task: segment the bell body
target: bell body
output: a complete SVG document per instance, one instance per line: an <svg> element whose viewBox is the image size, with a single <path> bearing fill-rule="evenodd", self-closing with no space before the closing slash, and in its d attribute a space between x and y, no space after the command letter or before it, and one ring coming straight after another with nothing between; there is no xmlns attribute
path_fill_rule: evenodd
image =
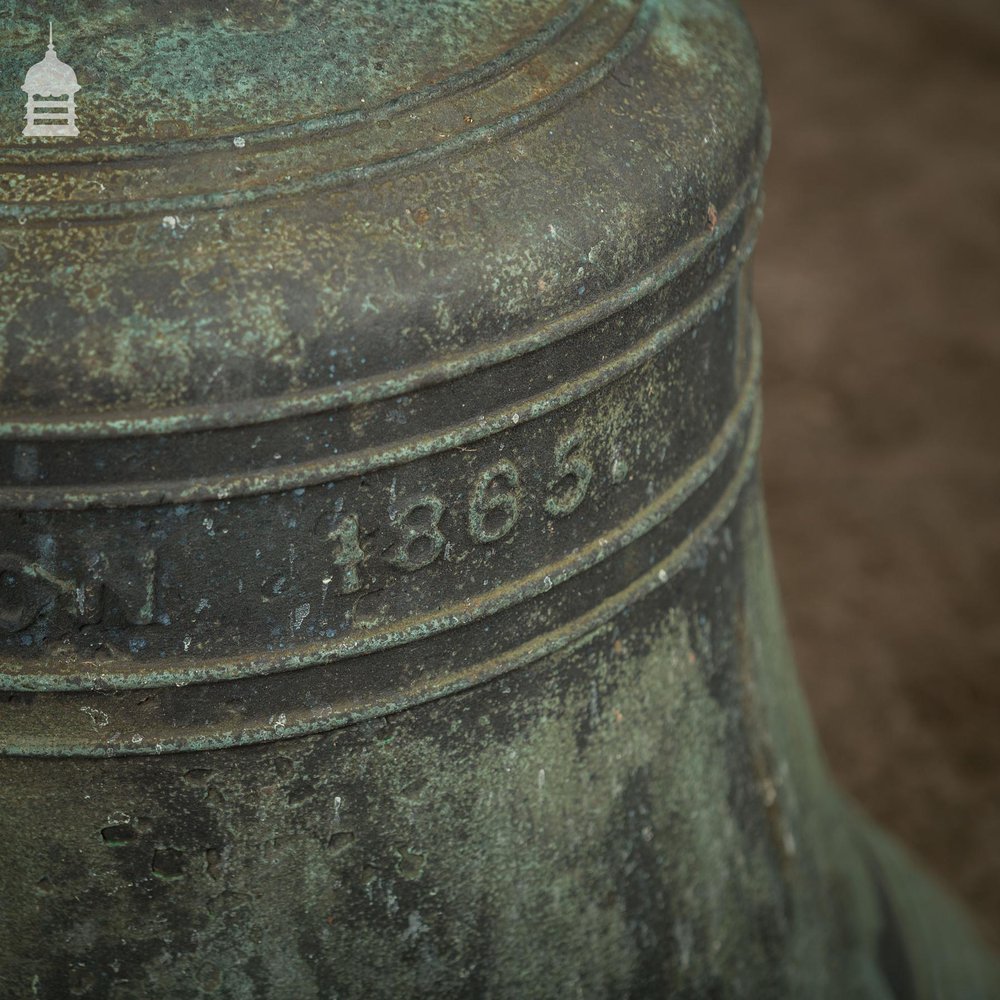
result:
<svg viewBox="0 0 1000 1000"><path fill-rule="evenodd" d="M989 997L997 983L960 917L831 788L794 681L775 597L757 476L760 350L748 283L767 133L755 49L735 7L711 0L254 4L225 12L102 1L65 45L84 84L77 141L19 140L4 152L0 399L0 996L300 1000L336 998ZM16 20L3 63L12 65L35 26Z"/></svg>

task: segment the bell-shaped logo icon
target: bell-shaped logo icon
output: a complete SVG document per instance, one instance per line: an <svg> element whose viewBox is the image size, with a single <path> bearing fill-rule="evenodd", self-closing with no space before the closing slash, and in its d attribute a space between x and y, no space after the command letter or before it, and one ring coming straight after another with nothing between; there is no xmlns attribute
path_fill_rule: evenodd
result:
<svg viewBox="0 0 1000 1000"><path fill-rule="evenodd" d="M75 95L80 89L74 70L58 58L52 40L52 22L49 26L49 43L44 58L29 68L21 88L27 95L25 136L75 136L79 134L76 124Z"/></svg>

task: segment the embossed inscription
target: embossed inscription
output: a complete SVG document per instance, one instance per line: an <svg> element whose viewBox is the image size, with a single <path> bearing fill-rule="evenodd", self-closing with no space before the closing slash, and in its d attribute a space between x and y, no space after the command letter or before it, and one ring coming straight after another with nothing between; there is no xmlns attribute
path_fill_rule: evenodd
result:
<svg viewBox="0 0 1000 1000"><path fill-rule="evenodd" d="M341 513L325 536L330 550L323 579L324 592L346 596L366 589L365 566L376 558L405 573L416 573L439 560L449 544L460 540L453 535L449 538L443 525L450 508L436 492L421 492L398 505L390 503L382 516L390 540L385 546L366 546L363 537L381 527L371 512ZM470 483L458 522L464 525L469 539L477 545L491 545L514 535L525 512L522 468L512 459L502 459L476 472ZM549 474L547 492L540 504L545 514L554 519L567 517L579 508L589 494L596 469L584 452L582 435L575 433L560 437L553 450L553 471ZM622 480L609 473L609 481L618 486Z"/></svg>
<svg viewBox="0 0 1000 1000"><path fill-rule="evenodd" d="M410 572L424 568L436 560L446 544L445 539L438 527L445 510L445 504L435 495L428 494L414 498L401 513L392 518L394 524L401 537L389 558L389 562L401 569Z"/></svg>
<svg viewBox="0 0 1000 1000"><path fill-rule="evenodd" d="M329 541L334 544L333 566L342 572L340 592L344 594L353 593L361 588L358 566L364 557L360 546L359 539L358 520L354 515L345 516L328 536Z"/></svg>
<svg viewBox="0 0 1000 1000"><path fill-rule="evenodd" d="M285 548L268 536L250 561L223 540L234 527L224 504L207 517L186 508L171 508L157 528L158 539L154 547L130 546L134 524L123 534L108 536L99 549L90 535L88 548L62 541L45 559L0 552L0 634L36 630L39 637L68 636L88 625L105 627L83 642L107 642L113 647L129 637L105 632L156 625L176 625L184 653L190 649L198 626L215 622L217 593L235 588L247 622L258 620L279 643L286 611L293 633L333 635L344 625L328 617L327 597L378 594L393 585L394 573L415 574L449 558L464 545L490 561L489 546L517 543L521 533L537 538L530 522L558 522L584 507L598 475L579 430L555 439L537 465L529 458L504 457L467 470L465 483L451 481L441 492L426 487L397 498L394 487L382 505L373 506L370 498L344 502L338 491L334 510L317 511L315 542L304 549L296 539ZM344 608L344 621L366 620L354 600ZM624 481L609 458L606 471L607 484L617 487ZM259 593L267 610L259 617L251 593ZM247 586L258 567L263 573L256 587ZM132 651L141 653L145 641L135 638ZM323 492L316 492L312 504L323 504ZM322 585L319 596L308 588Z"/></svg>
<svg viewBox="0 0 1000 1000"><path fill-rule="evenodd" d="M138 626L151 625L156 619L157 556L154 550L146 549L132 555L127 567L111 567L104 552L87 552L78 575L68 576L50 571L40 563L10 552L0 553L0 632L18 632L34 624L42 614L52 611L64 614L79 626L104 622L113 617L123 624Z"/></svg>
<svg viewBox="0 0 1000 1000"><path fill-rule="evenodd" d="M520 500L519 496L520 474L517 467L510 460L504 459L484 470L477 478L472 494L468 516L469 533L475 541L485 544L496 542L511 532L516 525L520 512Z"/></svg>
<svg viewBox="0 0 1000 1000"><path fill-rule="evenodd" d="M554 492L545 500L545 510L554 517L566 517L577 509L586 497L593 475L593 466L581 453L581 440L579 434L571 434L563 437L556 445L555 454L557 469L557 476L550 484L550 489Z"/></svg>
<svg viewBox="0 0 1000 1000"><path fill-rule="evenodd" d="M478 471L471 482L463 518L469 538L478 545L494 544L514 534L524 513L523 472L512 459L502 459ZM385 561L408 574L426 568L441 557L449 543L441 524L449 508L439 495L429 492L414 497L401 507L388 513L388 522L395 533L395 540L384 553ZM553 519L564 518L578 509L588 496L594 475L594 465L584 453L582 435L573 433L558 439L554 451L554 474L549 481L549 492L542 503L543 511ZM363 551L359 538L359 517L351 513L343 517L329 537L335 544L331 575L323 581L332 591L346 595L362 589L363 585L359 570L371 556Z"/></svg>

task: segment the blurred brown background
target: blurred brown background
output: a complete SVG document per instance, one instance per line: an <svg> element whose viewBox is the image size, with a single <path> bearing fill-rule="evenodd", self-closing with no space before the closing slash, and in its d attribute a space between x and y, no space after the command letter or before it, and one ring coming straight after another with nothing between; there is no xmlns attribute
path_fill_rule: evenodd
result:
<svg viewBox="0 0 1000 1000"><path fill-rule="evenodd" d="M780 579L802 678L832 767L841 784L966 901L993 945L1000 946L1000 253L1000 4L995 0L743 0L761 49L775 132L756 285L765 338L765 482Z"/></svg>

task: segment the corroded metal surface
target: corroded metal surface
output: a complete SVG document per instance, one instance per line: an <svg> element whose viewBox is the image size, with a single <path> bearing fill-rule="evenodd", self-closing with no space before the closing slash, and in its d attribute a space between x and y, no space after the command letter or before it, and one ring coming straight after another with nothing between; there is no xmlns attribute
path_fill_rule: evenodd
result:
<svg viewBox="0 0 1000 1000"><path fill-rule="evenodd" d="M198 5L61 4L66 52L81 81L78 140L54 145L20 139L5 150L0 242L0 837L12 856L0 888L0 993L10 996L305 998L316 997L989 996L989 971L956 916L831 791L793 688L773 596L756 479L759 355L748 277L767 135L757 66L747 28L730 4L707 0L325 5L307 0L209 14ZM33 26L15 17L0 65L12 69Z"/></svg>

